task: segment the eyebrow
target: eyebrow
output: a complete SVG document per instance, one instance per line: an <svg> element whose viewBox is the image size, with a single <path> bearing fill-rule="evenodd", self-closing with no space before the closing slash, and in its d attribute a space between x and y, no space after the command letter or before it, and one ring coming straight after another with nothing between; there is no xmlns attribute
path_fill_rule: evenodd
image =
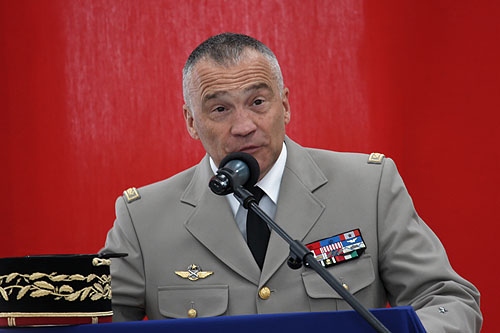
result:
<svg viewBox="0 0 500 333"><path fill-rule="evenodd" d="M246 93L257 90L262 89L266 89L272 92L273 92L272 88L266 83L262 82L263 83L257 83L244 89L245 94ZM223 90L221 91L217 91L213 93L209 94L208 94L203 98L203 102L206 102L212 99L218 98L219 97L228 93L227 91Z"/></svg>
<svg viewBox="0 0 500 333"><path fill-rule="evenodd" d="M263 83L258 83L251 86L247 88L245 88L244 92L248 92L261 89L266 89L271 91L272 93L272 89L267 83L261 82Z"/></svg>

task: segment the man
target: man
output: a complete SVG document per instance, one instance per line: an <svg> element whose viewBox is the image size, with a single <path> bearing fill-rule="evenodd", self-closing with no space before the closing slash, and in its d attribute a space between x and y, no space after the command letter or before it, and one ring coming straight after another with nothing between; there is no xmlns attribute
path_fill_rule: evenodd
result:
<svg viewBox="0 0 500 333"><path fill-rule="evenodd" d="M210 38L195 49L186 62L183 79L185 105L183 110L188 132L195 140L201 140L207 154L199 164L164 181L135 190L130 189L116 201L117 219L107 238L105 252L128 252L128 257L112 261L114 320L140 320L146 315L151 319L286 312L347 310L351 308L316 273L307 268L292 270L286 265L289 247L272 231L263 262L255 256L246 241L254 231L247 230L247 212L232 196L218 197L209 190L208 183L223 158L231 152L241 151L254 155L262 171L257 185L265 193L259 205L287 232L312 248L322 240L337 240L342 255L349 247L343 238L359 242L357 256L317 255L318 260L368 308L405 305L413 305L428 332L472 332L481 330L478 290L454 272L438 239L418 216L393 162L380 155L347 154L303 148L285 136L285 127L290 121L289 91L284 85L277 59L265 45L250 37L237 34L222 34Z"/></svg>

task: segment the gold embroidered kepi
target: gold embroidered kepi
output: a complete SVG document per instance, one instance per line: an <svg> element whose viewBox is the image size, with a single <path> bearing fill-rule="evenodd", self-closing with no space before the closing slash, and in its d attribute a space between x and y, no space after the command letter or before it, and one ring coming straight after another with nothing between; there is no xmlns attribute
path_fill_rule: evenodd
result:
<svg viewBox="0 0 500 333"><path fill-rule="evenodd" d="M110 270L111 256L92 254L94 255L57 255L31 256L12 258L0 258L0 326L61 325L106 322L110 322L112 317L111 302L111 281Z"/></svg>

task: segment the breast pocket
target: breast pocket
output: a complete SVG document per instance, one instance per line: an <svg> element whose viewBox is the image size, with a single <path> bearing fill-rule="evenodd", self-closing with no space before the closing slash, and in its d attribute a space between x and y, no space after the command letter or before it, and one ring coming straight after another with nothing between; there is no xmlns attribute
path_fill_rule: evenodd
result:
<svg viewBox="0 0 500 333"><path fill-rule="evenodd" d="M371 257L366 254L357 259L344 263L336 265L327 269L339 282L355 296L361 291L373 283L375 279ZM310 299L311 311L329 311L351 309L336 291L331 288L315 271L309 270L302 273L302 278L306 292Z"/></svg>
<svg viewBox="0 0 500 333"><path fill-rule="evenodd" d="M205 317L218 316L222 315L227 312L228 304L228 285L194 285L192 286L160 286L158 289L158 300L159 312L164 316L170 318Z"/></svg>

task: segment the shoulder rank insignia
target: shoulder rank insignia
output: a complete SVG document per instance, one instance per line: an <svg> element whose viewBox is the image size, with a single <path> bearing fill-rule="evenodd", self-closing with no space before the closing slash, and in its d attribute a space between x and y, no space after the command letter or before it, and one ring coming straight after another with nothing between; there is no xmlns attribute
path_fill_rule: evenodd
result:
<svg viewBox="0 0 500 333"><path fill-rule="evenodd" d="M385 156L384 154L378 153L372 153L369 155L368 162L368 163L373 164L381 164Z"/></svg>
<svg viewBox="0 0 500 333"><path fill-rule="evenodd" d="M128 203L130 203L141 198L140 194L139 193L135 187L132 187L124 191L124 195Z"/></svg>
<svg viewBox="0 0 500 333"><path fill-rule="evenodd" d="M357 258L365 251L366 246L363 240L359 228L348 232L314 242L306 245L306 247L310 250L317 261L325 267L331 266L340 263Z"/></svg>
<svg viewBox="0 0 500 333"><path fill-rule="evenodd" d="M187 269L187 271L175 271L175 274L185 279L188 279L192 281L195 281L199 279L203 279L213 274L213 272L209 271L202 271L200 266L199 266L195 264L191 264Z"/></svg>

